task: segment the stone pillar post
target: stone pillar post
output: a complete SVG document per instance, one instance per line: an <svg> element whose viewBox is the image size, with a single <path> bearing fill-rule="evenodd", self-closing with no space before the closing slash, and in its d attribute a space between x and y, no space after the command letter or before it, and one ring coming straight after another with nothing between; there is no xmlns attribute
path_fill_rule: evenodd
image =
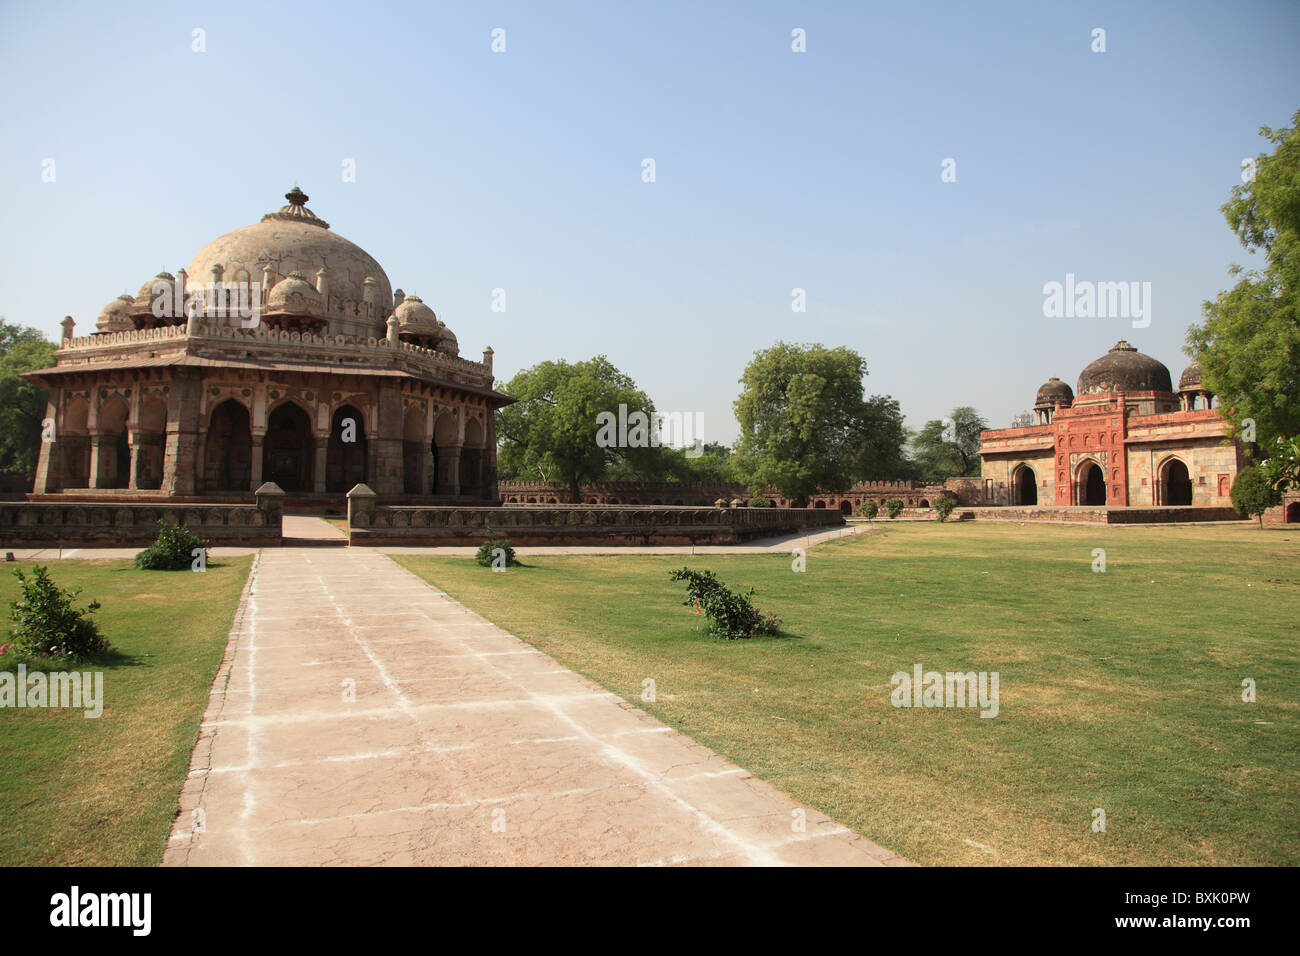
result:
<svg viewBox="0 0 1300 956"><path fill-rule="evenodd" d="M275 482L268 482L256 488L255 493L257 508L263 514L266 525L282 529L283 505L285 494Z"/></svg>
<svg viewBox="0 0 1300 956"><path fill-rule="evenodd" d="M376 496L374 491L364 484L358 484L347 493L348 507L348 520L349 542L351 542L353 529L367 530L372 524L372 518L376 505Z"/></svg>
<svg viewBox="0 0 1300 956"><path fill-rule="evenodd" d="M419 479L418 490L421 495L431 495L433 490L433 481L434 477L431 472L430 452L432 436L425 436L421 449L418 465L418 471Z"/></svg>

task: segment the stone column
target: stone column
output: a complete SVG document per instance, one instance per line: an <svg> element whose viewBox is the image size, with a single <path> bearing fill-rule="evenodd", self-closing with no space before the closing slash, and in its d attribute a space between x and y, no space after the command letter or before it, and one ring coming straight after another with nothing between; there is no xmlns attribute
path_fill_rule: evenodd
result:
<svg viewBox="0 0 1300 956"><path fill-rule="evenodd" d="M251 432L250 490L257 490L262 485L262 474L265 432Z"/></svg>
<svg viewBox="0 0 1300 956"><path fill-rule="evenodd" d="M313 489L316 494L324 494L326 490L326 476L327 464L328 436L314 436L315 448L315 458L313 482Z"/></svg>
<svg viewBox="0 0 1300 956"><path fill-rule="evenodd" d="M190 496L196 492L196 455L198 440L198 425L202 382L198 370L177 368L173 372L167 410L166 439L164 449L163 475L160 489L163 494L177 496Z"/></svg>
<svg viewBox="0 0 1300 956"><path fill-rule="evenodd" d="M128 432L128 443L129 449L128 490L137 490L139 486L139 471L142 465L140 436L134 432Z"/></svg>
<svg viewBox="0 0 1300 956"><path fill-rule="evenodd" d="M101 488L101 474L104 469L104 459L105 455L104 444L105 437L96 432L90 435L91 451L89 469L88 484L90 488Z"/></svg>
<svg viewBox="0 0 1300 956"><path fill-rule="evenodd" d="M404 456L403 435L404 413L401 390L398 382L394 380L384 380L380 383L377 407L377 421L374 435L370 437L368 450L371 457L369 472L369 486L380 496L403 494L404 488Z"/></svg>
<svg viewBox="0 0 1300 956"><path fill-rule="evenodd" d="M497 441L495 423L495 410L488 408L486 415L487 426L484 453L482 492L485 497L493 501L500 501L497 478Z"/></svg>
<svg viewBox="0 0 1300 956"><path fill-rule="evenodd" d="M445 489L445 493L454 496L460 495L460 459L462 447L458 444L440 448L440 464L443 469L443 479L441 483Z"/></svg>
<svg viewBox="0 0 1300 956"><path fill-rule="evenodd" d="M419 493L426 496L431 495L433 491L433 477L430 465L430 451L432 440L431 436L425 436L421 449L418 466L419 482Z"/></svg>
<svg viewBox="0 0 1300 956"><path fill-rule="evenodd" d="M64 469L61 451L57 444L58 433L56 428L53 442L42 440L40 447L33 491L37 494L49 493L57 489ZM55 388L50 391L45 414L45 419L57 422L57 410L61 395L61 389Z"/></svg>
<svg viewBox="0 0 1300 956"><path fill-rule="evenodd" d="M202 427L198 430L195 451L195 492L202 492L207 490L206 461L206 447L208 431L207 427Z"/></svg>

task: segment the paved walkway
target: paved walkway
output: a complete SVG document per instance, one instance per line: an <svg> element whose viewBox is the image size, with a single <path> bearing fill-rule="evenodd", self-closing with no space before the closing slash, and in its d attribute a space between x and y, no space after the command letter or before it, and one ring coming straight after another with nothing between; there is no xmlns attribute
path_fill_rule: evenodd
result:
<svg viewBox="0 0 1300 956"><path fill-rule="evenodd" d="M196 748L163 865L314 864L773 864L898 865L904 861L793 800L481 618L373 549L302 548L264 549L254 565Z"/></svg>

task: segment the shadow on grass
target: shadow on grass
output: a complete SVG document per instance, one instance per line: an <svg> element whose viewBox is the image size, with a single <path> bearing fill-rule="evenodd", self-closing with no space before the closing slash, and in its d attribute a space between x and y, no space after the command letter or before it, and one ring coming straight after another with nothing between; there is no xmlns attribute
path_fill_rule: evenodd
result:
<svg viewBox="0 0 1300 956"><path fill-rule="evenodd" d="M152 662L145 656L130 654L115 649L104 653L73 661L22 655L13 656L7 655L0 659L0 672L15 673L19 665L23 665L27 673L74 672L102 670L111 671L129 667L142 666L149 666Z"/></svg>

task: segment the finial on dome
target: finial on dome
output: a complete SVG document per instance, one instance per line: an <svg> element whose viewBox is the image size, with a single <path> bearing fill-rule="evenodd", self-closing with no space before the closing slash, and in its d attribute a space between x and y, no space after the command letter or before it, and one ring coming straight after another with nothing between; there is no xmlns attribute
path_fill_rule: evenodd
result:
<svg viewBox="0 0 1300 956"><path fill-rule="evenodd" d="M1120 340L1109 351L1130 351L1135 352L1138 350L1125 340Z"/></svg>
<svg viewBox="0 0 1300 956"><path fill-rule="evenodd" d="M289 192L285 194L285 198L291 205L298 206L304 206L310 199L296 184Z"/></svg>

